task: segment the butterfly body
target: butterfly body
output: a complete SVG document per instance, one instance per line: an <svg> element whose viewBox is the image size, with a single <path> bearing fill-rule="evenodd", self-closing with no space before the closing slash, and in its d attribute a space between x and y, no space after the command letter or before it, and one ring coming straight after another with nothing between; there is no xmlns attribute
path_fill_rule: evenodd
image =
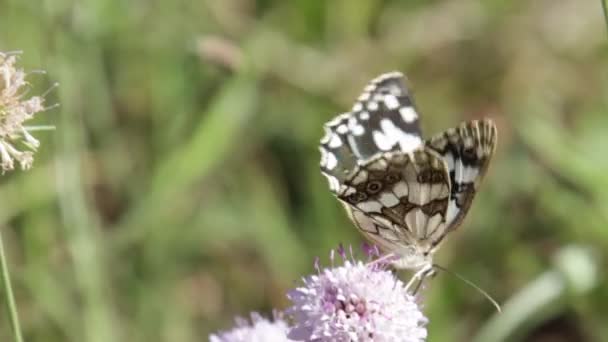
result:
<svg viewBox="0 0 608 342"><path fill-rule="evenodd" d="M399 256L394 265L399 268L418 269L429 268L432 264L432 256L447 234L459 226L467 213L496 146L496 127L490 119L469 121L426 140L422 139L418 121L418 114L400 73L394 72L382 75L370 82L349 113L341 114L325 125L325 135L321 140L321 172L328 178L330 189L343 204L352 220L365 237L383 249Z"/></svg>

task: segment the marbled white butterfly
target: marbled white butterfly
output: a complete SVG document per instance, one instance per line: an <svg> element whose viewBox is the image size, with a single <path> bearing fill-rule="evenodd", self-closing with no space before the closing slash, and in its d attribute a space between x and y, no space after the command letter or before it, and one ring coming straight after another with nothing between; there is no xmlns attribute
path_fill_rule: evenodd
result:
<svg viewBox="0 0 608 342"><path fill-rule="evenodd" d="M395 267L423 271L433 269L432 256L448 233L460 225L470 207L475 194L487 169L497 141L496 126L488 119L465 122L427 140L422 141L416 109L400 72L391 72L377 77L366 86L350 112L342 114L325 124L325 135L321 140L321 171L328 179L330 189L343 204L352 220L364 236L383 249L398 256Z"/></svg>

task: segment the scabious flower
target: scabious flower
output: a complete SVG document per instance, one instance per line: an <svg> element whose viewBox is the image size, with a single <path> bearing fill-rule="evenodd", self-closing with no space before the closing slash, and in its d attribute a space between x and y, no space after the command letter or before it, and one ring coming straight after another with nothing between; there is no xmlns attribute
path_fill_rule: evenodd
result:
<svg viewBox="0 0 608 342"><path fill-rule="evenodd" d="M39 141L30 134L23 125L24 122L33 118L35 114L44 110L44 98L41 96L27 96L27 87L28 83L25 79L27 75L23 70L15 67L17 59L17 54L4 53L0 52L0 168L3 172L14 169L14 161L17 161L22 169L28 169L32 166L33 160L33 153L39 145ZM20 140L29 150L22 151L14 145Z"/></svg>
<svg viewBox="0 0 608 342"><path fill-rule="evenodd" d="M240 318L236 318L236 327L228 331L210 335L210 342L288 342L292 340L287 338L288 325L279 314L275 314L275 318L274 321L268 320L256 313L251 313L251 325L246 319Z"/></svg>
<svg viewBox="0 0 608 342"><path fill-rule="evenodd" d="M406 292L404 283L395 277L387 268L387 263L373 261L369 263L355 260L351 253L351 259L347 259L344 251L341 247L338 253L342 256L343 266L322 269L316 264L318 274L309 276L303 279L303 285L289 292L288 297L294 304L285 312L293 317L293 327L288 334L289 338L298 341L344 341L407 342L424 341L427 336L426 326L427 320L420 310L415 298Z"/></svg>

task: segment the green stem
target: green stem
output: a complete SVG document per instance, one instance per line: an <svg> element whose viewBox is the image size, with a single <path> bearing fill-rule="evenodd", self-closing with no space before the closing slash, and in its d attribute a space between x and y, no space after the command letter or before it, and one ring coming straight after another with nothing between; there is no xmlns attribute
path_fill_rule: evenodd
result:
<svg viewBox="0 0 608 342"><path fill-rule="evenodd" d="M608 31L608 0L601 0L604 17L606 23L607 29Z"/></svg>
<svg viewBox="0 0 608 342"><path fill-rule="evenodd" d="M4 250L1 234L0 235L0 275L2 279L3 286L5 290L7 298L6 302L14 338L14 342L23 342L18 315L11 284L9 272Z"/></svg>

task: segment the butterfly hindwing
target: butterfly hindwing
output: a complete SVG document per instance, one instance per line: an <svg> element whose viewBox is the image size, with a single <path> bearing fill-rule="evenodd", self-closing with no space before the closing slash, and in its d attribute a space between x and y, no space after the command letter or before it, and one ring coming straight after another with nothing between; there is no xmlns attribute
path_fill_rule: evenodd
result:
<svg viewBox="0 0 608 342"><path fill-rule="evenodd" d="M448 230L456 229L461 223L470 208L473 199L487 170L491 158L496 146L497 136L495 123L488 119L474 120L460 124L457 128L450 129L426 141L425 145L439 153L447 163L450 175L451 189L450 201L447 212L447 222Z"/></svg>
<svg viewBox="0 0 608 342"><path fill-rule="evenodd" d="M359 162L368 160L379 153L390 151L411 151L422 145L421 134L417 114L409 92L405 85L402 73L392 72L380 76L370 82L356 101L351 111L338 116L324 126L325 135L321 140L320 148L321 152L321 171L328 178L331 190L335 193L339 190L339 184L349 178L355 170Z"/></svg>
<svg viewBox="0 0 608 342"><path fill-rule="evenodd" d="M408 153L399 151L383 153L360 165L346 182L343 191L338 194L338 198L343 201L353 220L366 237L383 247L391 249L401 249L413 245L426 245L430 248L440 241L447 231L445 223L450 191L450 181L446 163L434 150L423 147Z"/></svg>

